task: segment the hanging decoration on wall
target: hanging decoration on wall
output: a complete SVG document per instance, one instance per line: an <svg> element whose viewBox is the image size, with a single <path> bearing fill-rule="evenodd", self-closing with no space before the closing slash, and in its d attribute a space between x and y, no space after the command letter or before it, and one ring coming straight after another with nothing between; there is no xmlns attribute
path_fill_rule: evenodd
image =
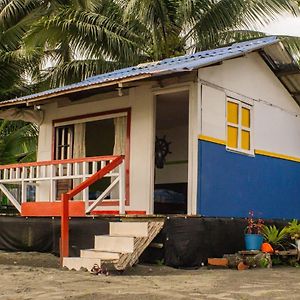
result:
<svg viewBox="0 0 300 300"><path fill-rule="evenodd" d="M160 169L162 169L163 168L166 161L166 156L171 153L170 150L169 145L170 147L171 142L167 142L166 140L166 136L164 136L161 138L160 138L156 136L155 149L155 166Z"/></svg>

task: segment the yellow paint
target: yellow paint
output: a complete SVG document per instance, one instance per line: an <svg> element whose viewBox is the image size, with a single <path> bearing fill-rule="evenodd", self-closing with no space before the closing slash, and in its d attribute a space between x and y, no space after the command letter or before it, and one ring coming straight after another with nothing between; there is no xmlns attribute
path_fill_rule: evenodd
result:
<svg viewBox="0 0 300 300"><path fill-rule="evenodd" d="M238 113L239 105L236 103L228 101L227 104L227 121L234 124L238 124Z"/></svg>
<svg viewBox="0 0 300 300"><path fill-rule="evenodd" d="M227 126L227 146L231 148L237 148L238 146L238 128L230 126Z"/></svg>
<svg viewBox="0 0 300 300"><path fill-rule="evenodd" d="M242 149L246 150L250 150L250 132L245 130L242 130L242 134L241 145Z"/></svg>
<svg viewBox="0 0 300 300"><path fill-rule="evenodd" d="M245 127L250 128L250 110L246 108L243 107L242 110L242 126Z"/></svg>
<svg viewBox="0 0 300 300"><path fill-rule="evenodd" d="M263 150L254 150L255 154L260 155L268 156L271 157L281 159L297 162L299 162L300 164L300 158L295 157L282 154L280 154ZM203 135L200 135L197 137L201 140L210 142L218 144L225 146L226 144L227 143L223 140L207 136Z"/></svg>
<svg viewBox="0 0 300 300"><path fill-rule="evenodd" d="M275 153L267 151L261 150L255 150L255 154L267 156L281 159L297 162L300 162L300 158L295 157L282 154Z"/></svg>
<svg viewBox="0 0 300 300"><path fill-rule="evenodd" d="M199 135L198 138L201 140L210 142L222 145L226 145L226 144L225 140L223 140L207 136L203 135Z"/></svg>

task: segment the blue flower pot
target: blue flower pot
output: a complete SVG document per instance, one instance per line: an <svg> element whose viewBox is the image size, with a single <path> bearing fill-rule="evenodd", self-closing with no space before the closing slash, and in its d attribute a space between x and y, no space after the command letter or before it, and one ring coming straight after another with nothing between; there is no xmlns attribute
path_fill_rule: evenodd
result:
<svg viewBox="0 0 300 300"><path fill-rule="evenodd" d="M263 242L263 236L259 234L245 234L245 244L246 250L260 250Z"/></svg>

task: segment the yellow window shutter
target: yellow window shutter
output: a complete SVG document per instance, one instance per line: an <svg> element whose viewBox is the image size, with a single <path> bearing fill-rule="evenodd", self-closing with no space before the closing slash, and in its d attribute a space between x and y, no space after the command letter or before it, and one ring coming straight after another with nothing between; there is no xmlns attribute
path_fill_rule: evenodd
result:
<svg viewBox="0 0 300 300"><path fill-rule="evenodd" d="M250 150L250 132L245 130L242 130L242 133L241 146L243 150Z"/></svg>
<svg viewBox="0 0 300 300"><path fill-rule="evenodd" d="M237 103L232 102L228 101L227 104L227 121L234 124L238 124L238 109L239 107Z"/></svg>
<svg viewBox="0 0 300 300"><path fill-rule="evenodd" d="M238 146L238 128L231 126L228 125L227 128L227 146L231 148L237 148Z"/></svg>
<svg viewBox="0 0 300 300"><path fill-rule="evenodd" d="M250 110L246 108L243 107L242 110L242 126L248 128L250 128Z"/></svg>

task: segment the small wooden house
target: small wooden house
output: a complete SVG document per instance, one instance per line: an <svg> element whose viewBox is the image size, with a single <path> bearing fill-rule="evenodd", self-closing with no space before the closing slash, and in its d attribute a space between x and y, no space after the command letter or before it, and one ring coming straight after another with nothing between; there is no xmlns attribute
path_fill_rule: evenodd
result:
<svg viewBox="0 0 300 300"><path fill-rule="evenodd" d="M264 218L300 218L300 72L291 55L278 38L269 37L238 43L226 47L139 65L92 77L81 82L0 103L0 117L8 120L19 119L33 121L39 124L38 162L34 163L0 166L0 189L23 216L60 216L60 194L71 190L97 173L102 180L87 182L85 189L76 195L70 203L70 216L131 214L135 215L178 214L224 217L245 217L251 209ZM21 195L17 196L8 187L12 185L20 184Z"/></svg>

